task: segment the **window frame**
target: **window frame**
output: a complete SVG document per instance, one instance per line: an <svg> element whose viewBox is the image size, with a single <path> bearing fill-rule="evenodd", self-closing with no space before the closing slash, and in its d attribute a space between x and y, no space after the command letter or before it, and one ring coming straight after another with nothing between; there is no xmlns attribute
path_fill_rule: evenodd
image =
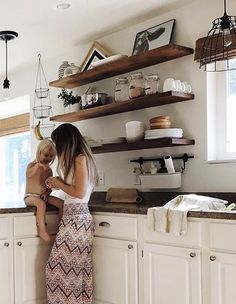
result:
<svg viewBox="0 0 236 304"><path fill-rule="evenodd" d="M23 114L17 115L5 118L0 119L0 136L2 136L20 133L25 132L30 130L30 115L29 113L25 113Z"/></svg>
<svg viewBox="0 0 236 304"><path fill-rule="evenodd" d="M228 123L227 119L229 103L228 98L229 94L229 71L225 71L223 72L211 72L207 73L207 132L208 136L207 145L207 157L208 163L213 163L236 162L236 152L227 152L227 133ZM223 62L220 64L224 64Z"/></svg>

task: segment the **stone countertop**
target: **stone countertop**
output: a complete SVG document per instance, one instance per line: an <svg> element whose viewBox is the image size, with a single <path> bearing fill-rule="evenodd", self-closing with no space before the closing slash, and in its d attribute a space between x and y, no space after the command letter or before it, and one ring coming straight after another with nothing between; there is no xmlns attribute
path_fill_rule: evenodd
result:
<svg viewBox="0 0 236 304"><path fill-rule="evenodd" d="M136 204L118 203L90 202L89 204L89 208L92 213L95 212L101 212L118 213L135 214L139 214L146 215L147 213L147 209L151 207L155 207L156 205L146 203L144 204ZM236 210L232 211L223 211L225 212L213 211L208 212L202 211L189 211L187 215L188 217L203 218L223 219L236 220Z"/></svg>
<svg viewBox="0 0 236 304"><path fill-rule="evenodd" d="M106 192L94 192L89 203L89 208L91 212L100 212L119 213L136 214L140 214L144 215L147 214L147 209L151 207L164 206L168 201L177 196L181 194L185 194L187 193L173 192L145 192L141 193L143 198L143 202L138 204L118 203L109 203L105 202ZM236 211L219 212L217 211L206 212L200 211L188 211L188 217L206 218L225 219L236 220ZM199 192L194 194L196 194L214 197L224 199L231 203L232 202L236 202L236 193L210 192ZM24 213L31 212L35 213L35 207L27 207L23 205L19 207L5 208L0 208L0 214ZM52 206L48 206L47 211L56 211L56 208Z"/></svg>

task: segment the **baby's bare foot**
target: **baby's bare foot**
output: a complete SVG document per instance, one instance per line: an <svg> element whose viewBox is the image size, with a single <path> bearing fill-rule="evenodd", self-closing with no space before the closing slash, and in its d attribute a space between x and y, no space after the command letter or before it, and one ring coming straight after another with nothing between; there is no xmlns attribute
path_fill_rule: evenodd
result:
<svg viewBox="0 0 236 304"><path fill-rule="evenodd" d="M49 234L45 231L39 231L39 235L41 239L42 238L45 242L50 243L52 239L51 238Z"/></svg>

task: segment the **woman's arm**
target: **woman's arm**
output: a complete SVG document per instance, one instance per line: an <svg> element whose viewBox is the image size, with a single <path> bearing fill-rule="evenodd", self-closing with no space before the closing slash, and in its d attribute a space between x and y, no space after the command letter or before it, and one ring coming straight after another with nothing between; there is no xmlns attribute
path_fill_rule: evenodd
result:
<svg viewBox="0 0 236 304"><path fill-rule="evenodd" d="M83 198L86 193L86 189L88 181L88 171L87 167L86 158L84 155L80 155L76 158L75 162L75 166L74 179L73 177L74 184L72 185L68 185L61 180L60 178L56 177L51 177L47 179L47 185L51 188L58 188L70 195L74 197Z"/></svg>

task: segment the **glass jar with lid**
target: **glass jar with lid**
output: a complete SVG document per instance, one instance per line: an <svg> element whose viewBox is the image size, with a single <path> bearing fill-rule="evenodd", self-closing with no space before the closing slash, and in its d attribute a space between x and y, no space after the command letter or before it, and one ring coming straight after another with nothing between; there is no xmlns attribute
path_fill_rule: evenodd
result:
<svg viewBox="0 0 236 304"><path fill-rule="evenodd" d="M158 93L158 90L160 82L160 78L158 74L150 74L152 75L147 75L145 81L145 94L147 95L154 94Z"/></svg>
<svg viewBox="0 0 236 304"><path fill-rule="evenodd" d="M118 102L129 100L129 83L127 77L120 77L116 79L115 92L115 101Z"/></svg>
<svg viewBox="0 0 236 304"><path fill-rule="evenodd" d="M143 72L138 72L131 74L131 76L129 88L129 98L131 99L140 97L145 95L145 86L144 77L142 73Z"/></svg>

